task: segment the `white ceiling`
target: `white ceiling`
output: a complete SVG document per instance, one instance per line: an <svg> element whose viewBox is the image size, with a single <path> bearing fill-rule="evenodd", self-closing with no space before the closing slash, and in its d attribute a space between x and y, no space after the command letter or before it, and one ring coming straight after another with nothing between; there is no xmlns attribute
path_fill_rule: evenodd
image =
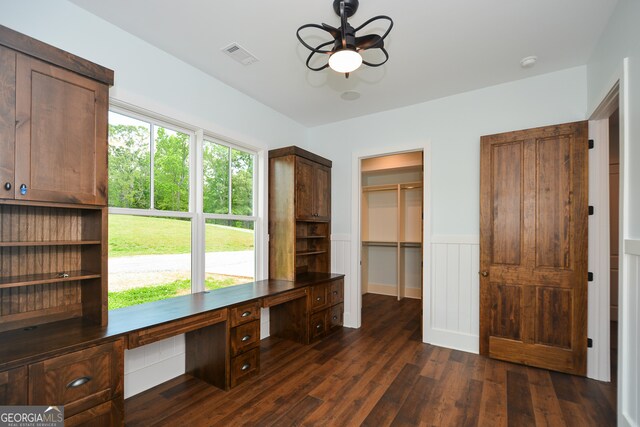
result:
<svg viewBox="0 0 640 427"><path fill-rule="evenodd" d="M338 27L339 19L332 10L332 0L232 0L228 1L194 0L70 0L74 3L207 73L302 124L310 127L422 102L483 87L585 64L608 20L617 0L409 0L402 1L361 0L359 10L349 21L355 27L375 15L386 14L394 20L394 27L385 42L390 58L384 66L376 68L363 67L351 74L349 79L328 69L316 73L304 66L308 52L295 38L296 28L307 23L326 23ZM227 56L220 50L235 41L258 58L259 62L245 67ZM538 63L532 69L521 69L519 60L528 55L538 55ZM348 90L360 91L361 97L354 101L344 101L339 95Z"/></svg>

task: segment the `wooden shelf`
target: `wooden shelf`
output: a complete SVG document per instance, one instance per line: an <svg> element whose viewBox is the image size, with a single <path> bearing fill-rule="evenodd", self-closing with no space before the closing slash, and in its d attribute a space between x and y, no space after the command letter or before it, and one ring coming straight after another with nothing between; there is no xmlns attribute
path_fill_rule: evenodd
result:
<svg viewBox="0 0 640 427"><path fill-rule="evenodd" d="M363 192L384 191L397 191L399 187L400 186L396 184L393 184L389 185L379 185L363 186L362 189Z"/></svg>
<svg viewBox="0 0 640 427"><path fill-rule="evenodd" d="M0 247L17 247L40 246L57 246L80 245L96 245L101 244L101 240L85 240L81 241L71 240L65 241L28 241L22 242L18 241L4 242L0 242Z"/></svg>
<svg viewBox="0 0 640 427"><path fill-rule="evenodd" d="M394 241L374 241L368 240L364 241L363 239L362 244L366 246L389 246L393 247L397 246L398 242Z"/></svg>
<svg viewBox="0 0 640 427"><path fill-rule="evenodd" d="M296 236L296 239L325 239L328 237L326 236Z"/></svg>
<svg viewBox="0 0 640 427"><path fill-rule="evenodd" d="M325 250L319 250L315 251L306 251L296 252L296 256L308 256L327 253L327 251Z"/></svg>
<svg viewBox="0 0 640 427"><path fill-rule="evenodd" d="M400 242L401 247L413 247L418 248L422 247L422 242L416 241L402 241L404 242Z"/></svg>
<svg viewBox="0 0 640 427"><path fill-rule="evenodd" d="M91 272L82 270L80 271L73 271L65 272L66 277L59 277L59 273L49 273L28 275L14 276L0 278L0 288L4 288L28 286L53 283L76 281L80 280L100 278L102 275Z"/></svg>

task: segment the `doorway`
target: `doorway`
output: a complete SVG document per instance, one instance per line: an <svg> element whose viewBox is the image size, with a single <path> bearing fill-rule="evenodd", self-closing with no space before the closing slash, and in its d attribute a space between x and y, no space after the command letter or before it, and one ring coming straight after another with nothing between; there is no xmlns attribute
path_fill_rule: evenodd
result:
<svg viewBox="0 0 640 427"><path fill-rule="evenodd" d="M393 296L399 301L405 298L422 299L423 171L423 153L419 151L395 154L367 158L361 161L361 233L361 292Z"/></svg>

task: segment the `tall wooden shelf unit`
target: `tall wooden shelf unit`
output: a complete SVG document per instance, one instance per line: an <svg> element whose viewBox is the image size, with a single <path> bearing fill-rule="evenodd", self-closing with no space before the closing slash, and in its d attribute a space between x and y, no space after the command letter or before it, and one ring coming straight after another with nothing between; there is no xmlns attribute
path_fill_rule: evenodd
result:
<svg viewBox="0 0 640 427"><path fill-rule="evenodd" d="M79 319L88 327L106 327L108 319L107 288L107 151L108 91L113 82L114 72L0 25L0 332L8 336L51 328ZM0 373L0 404L39 405L55 403L65 405L65 425L78 425L90 420L95 425L121 425L123 405L121 365L123 354L122 342L115 338L103 344L62 350L46 349L22 365ZM4 341L1 346L36 347L42 343Z"/></svg>
<svg viewBox="0 0 640 427"><path fill-rule="evenodd" d="M363 179L361 207L361 230L362 286L363 292L382 293L396 296L399 300L405 297L420 298L422 264L422 213L423 207L422 196L423 192L422 173L422 152L416 152L382 157L364 160L362 167ZM384 275L387 281L393 280L394 290L390 291L388 284L374 283L374 275ZM378 261L384 258L384 264L392 267L381 274Z"/></svg>
<svg viewBox="0 0 640 427"><path fill-rule="evenodd" d="M270 279L295 280L297 276L306 273L329 273L331 269L330 245L331 223L331 161L295 146L269 151L269 256L270 262L269 275Z"/></svg>

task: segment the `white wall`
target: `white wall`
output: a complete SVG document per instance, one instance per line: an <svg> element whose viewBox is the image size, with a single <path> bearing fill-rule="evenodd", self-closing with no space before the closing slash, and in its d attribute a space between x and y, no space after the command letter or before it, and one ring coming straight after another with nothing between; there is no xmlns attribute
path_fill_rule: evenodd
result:
<svg viewBox="0 0 640 427"><path fill-rule="evenodd" d="M481 135L586 119L586 67L583 66L491 87L411 106L310 129L307 138L307 148L333 161L332 179L334 183L332 190L333 231L352 240L358 240L358 229L352 229L352 198L357 198L359 194L352 194L352 153L376 151L392 152L407 147L430 146L431 158L424 161L431 170L425 170L426 187L430 186L431 204L425 217L433 220L425 228L425 242L435 241L442 247L425 249L425 329L428 342L477 352L478 344L478 316L469 316L467 303L453 302L447 283L455 283L458 297L467 298L472 307L477 307L477 279L467 272L477 271L477 260L467 253L476 253L477 238L479 231L479 140ZM357 254L348 253L348 257L353 260L345 294L345 324L356 325L357 297L355 278L358 272ZM451 253L446 266L436 265L442 256L441 249ZM434 274L444 274L450 272L446 283L434 280ZM435 312L434 307L446 307L446 313ZM458 271L460 276L451 276Z"/></svg>
<svg viewBox="0 0 640 427"><path fill-rule="evenodd" d="M109 23L64 0L32 0L26 1L0 0L0 24L107 67L115 70L115 85L110 91L110 98L174 119L215 134L225 139L260 150L301 143L305 136L305 128L283 115ZM180 336L125 352L125 398L184 373L184 336ZM268 314L264 313L262 330L263 334L268 334ZM266 242L265 236L258 236L261 242ZM263 200L261 210L267 205Z"/></svg>
<svg viewBox="0 0 640 427"><path fill-rule="evenodd" d="M638 387L640 380L640 344L638 338L640 326L640 302L638 290L640 283L640 167L640 123L638 119L640 112L640 25L640 3L636 0L619 0L607 26L587 65L588 99L588 112L594 112L616 81L620 81L620 96L621 174L623 178L621 185L621 202L624 219L621 224L622 242L620 261L619 318L618 407L618 423L623 426L640 425L640 394Z"/></svg>

